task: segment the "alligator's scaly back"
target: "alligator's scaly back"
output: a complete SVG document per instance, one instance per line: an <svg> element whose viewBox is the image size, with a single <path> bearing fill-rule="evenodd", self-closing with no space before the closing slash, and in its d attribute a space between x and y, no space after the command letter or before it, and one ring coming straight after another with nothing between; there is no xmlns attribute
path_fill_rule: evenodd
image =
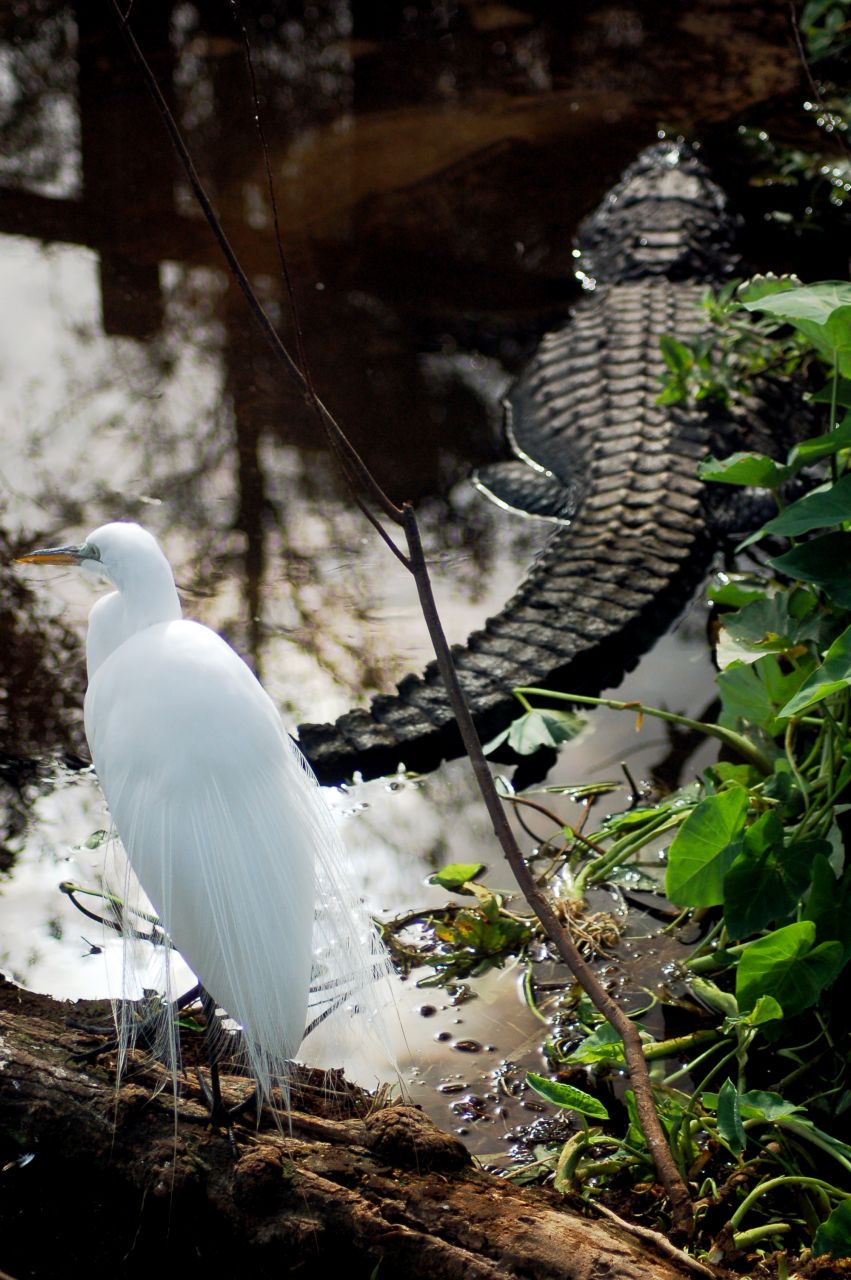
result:
<svg viewBox="0 0 851 1280"><path fill-rule="evenodd" d="M739 225L727 208L727 198L689 147L666 141L643 151L625 172L594 213L580 227L577 239L583 276L599 283L617 283L663 276L670 280L715 281L730 273L738 259L734 249Z"/></svg>
<svg viewBox="0 0 851 1280"><path fill-rule="evenodd" d="M453 652L460 678L483 738L498 732L518 711L510 689L517 684L544 684L591 694L615 682L679 613L706 572L714 549L703 485L696 476L696 464L713 448L773 448L767 410L755 402L743 415L719 417L706 409L658 406L661 334L688 340L701 331L700 295L733 271L736 228L722 192L688 148L665 143L642 152L579 232L580 270L591 291L563 327L547 335L509 396L508 438L516 458L480 470L478 486L502 504L556 521L560 526L502 611ZM349 712L332 725L301 725L299 742L323 780L338 780L358 769L367 777L394 770L401 759L412 769L428 769L461 751L460 738L434 662L421 676L407 675L394 695L375 698L369 709Z"/></svg>

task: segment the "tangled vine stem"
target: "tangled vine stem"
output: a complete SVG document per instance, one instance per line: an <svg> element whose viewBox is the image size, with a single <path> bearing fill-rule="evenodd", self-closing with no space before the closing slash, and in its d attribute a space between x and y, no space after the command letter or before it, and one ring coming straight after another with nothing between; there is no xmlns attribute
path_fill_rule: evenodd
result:
<svg viewBox="0 0 851 1280"><path fill-rule="evenodd" d="M270 346L318 416L354 492L355 500L397 558L408 568L414 578L423 615L458 726L495 833L520 888L559 953L597 1009L620 1035L635 1098L639 1121L658 1176L672 1207L672 1235L681 1240L693 1236L694 1212L689 1192L671 1153L655 1108L648 1070L637 1028L608 992L582 956L566 925L559 919L550 897L537 886L514 836L481 747L481 743L462 690L435 603L416 516L410 502L400 508L388 498L313 387L312 381L289 353L262 306L227 237L191 159L191 155L153 73L128 24L117 0L109 0L134 58L160 112L183 169L226 262ZM407 546L407 554L391 539L360 495L364 491L386 516L403 529Z"/></svg>

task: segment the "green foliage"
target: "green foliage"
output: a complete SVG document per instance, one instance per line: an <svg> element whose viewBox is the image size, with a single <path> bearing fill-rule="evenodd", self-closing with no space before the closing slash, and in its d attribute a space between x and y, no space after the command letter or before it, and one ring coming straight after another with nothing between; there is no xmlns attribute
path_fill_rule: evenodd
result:
<svg viewBox="0 0 851 1280"><path fill-rule="evenodd" d="M756 940L743 950L736 969L736 997L740 1009L746 1012L752 1009L761 996L768 995L777 1001L785 1015L792 1016L814 1005L825 988L829 987L842 967L842 948L838 942L816 943L816 925L811 921L803 921L777 929Z"/></svg>
<svg viewBox="0 0 851 1280"><path fill-rule="evenodd" d="M699 803L680 828L669 850L665 889L668 898L678 906L718 906L724 901L723 886L725 876L740 849L749 797L746 788L737 786L710 796Z"/></svg>
<svg viewBox="0 0 851 1280"><path fill-rule="evenodd" d="M708 331L687 344L666 335L660 339L660 350L667 369L658 402L662 404L684 404L711 401L724 408L745 396L754 376L774 373L789 375L817 355L839 378L851 379L851 285L846 282L826 282L807 288L794 277L759 277L747 283L732 282L704 298ZM790 467L754 453L738 453L723 461L713 460L701 468L702 478L720 483L751 485L776 490L806 463Z"/></svg>
<svg viewBox="0 0 851 1280"><path fill-rule="evenodd" d="M558 1107L572 1110L584 1116L607 1121L609 1117L607 1109L597 1098L571 1085L550 1080L530 1071L526 1076L526 1082L534 1091Z"/></svg>
<svg viewBox="0 0 851 1280"><path fill-rule="evenodd" d="M519 755L531 755L541 747L555 747L574 738L583 727L584 721L574 713L557 710L543 709L531 710L514 720L511 725L484 746L485 753L491 753L505 742Z"/></svg>
<svg viewBox="0 0 851 1280"><path fill-rule="evenodd" d="M425 965L433 972L419 979L417 986L462 989L460 985L469 977L481 975L494 966L499 967L509 958L522 953L534 936L533 920L517 916L507 909L502 894L494 892L477 880L485 869L482 863L450 864L430 877L428 881L451 892L476 898L476 905L466 906L450 903L442 908L406 913L395 920L376 922L397 967L406 974Z"/></svg>
<svg viewBox="0 0 851 1280"><path fill-rule="evenodd" d="M814 530L840 524L851 517L851 475L845 475L834 484L820 486L786 508L781 514L767 522L761 533L788 537L795 537Z"/></svg>
<svg viewBox="0 0 851 1280"><path fill-rule="evenodd" d="M702 303L706 318L707 331L687 343L666 335L660 338L660 350L667 370L657 402L664 405L710 402L725 409L745 395L753 376L769 373L789 374L797 369L811 353L805 338L800 332L783 330L783 318L769 312L760 320L748 315L746 311L755 309L755 303L746 309L739 292L740 281L731 281L716 292L706 292ZM719 474L704 472L704 478L724 483L746 484L776 489L789 477L785 469L756 454L740 453L716 466ZM758 289L769 303L774 292L791 290L799 283L793 277L775 278L762 278ZM755 290L752 282L746 288Z"/></svg>
<svg viewBox="0 0 851 1280"><path fill-rule="evenodd" d="M799 28L805 41L809 57L813 62L828 57L839 58L851 45L851 16L847 0L809 0L804 6L799 19Z"/></svg>
<svg viewBox="0 0 851 1280"><path fill-rule="evenodd" d="M480 863L461 864L457 863L448 865L429 877L429 883L435 884L447 889L458 892L466 891L465 886L476 879L485 869L484 864Z"/></svg>
<svg viewBox="0 0 851 1280"><path fill-rule="evenodd" d="M799 20L800 30L811 60L832 59L832 66L819 68L818 88L804 104L804 130L796 129L796 142L773 136L763 128L740 125L737 136L748 168L750 186L765 190L766 209L763 216L796 234L829 233L833 226L844 227L844 215L851 190L851 159L846 148L836 144L848 132L851 107L846 59L841 57L851 43L851 15L847 0L817 0L805 5Z"/></svg>
<svg viewBox="0 0 851 1280"><path fill-rule="evenodd" d="M789 839L784 837L783 824L776 810L770 809L748 827L738 853L724 878L722 893L725 927L732 940L756 935L770 925L788 919L810 885L813 858L821 854L829 854L830 846L827 841Z"/></svg>
<svg viewBox="0 0 851 1280"><path fill-rule="evenodd" d="M763 291L756 297L746 287L741 294L742 304L747 311L758 311L786 322L809 342L822 358L841 378L851 378L851 284L844 282L825 282L811 287L795 286L790 280L788 288L772 290L767 297Z"/></svg>
<svg viewBox="0 0 851 1280"><path fill-rule="evenodd" d="M826 1221L819 1226L813 1241L813 1255L817 1257L826 1254L836 1258L844 1258L851 1257L851 1200L844 1200L835 1208Z"/></svg>
<svg viewBox="0 0 851 1280"><path fill-rule="evenodd" d="M804 682L782 710L784 716L797 716L851 685L851 626L842 632L828 649L821 664Z"/></svg>
<svg viewBox="0 0 851 1280"><path fill-rule="evenodd" d="M566 1060L574 1064L623 1064L625 1060L622 1038L609 1023L601 1022L599 1026L582 1040Z"/></svg>
<svg viewBox="0 0 851 1280"><path fill-rule="evenodd" d="M778 657L772 653L754 662L733 661L717 678L722 707L720 722L724 724L750 726L764 730L769 737L775 737L785 726L784 708L806 677L806 671L801 669L785 671Z"/></svg>
<svg viewBox="0 0 851 1280"><path fill-rule="evenodd" d="M851 950L851 867L840 832L851 803L851 286L841 281L805 287L790 279L764 279L707 304L729 326L726 340L687 345L672 337L661 343L667 375L662 399L729 399L745 390L754 370L824 366L830 379L813 400L827 409L827 430L795 446L780 460L748 452L706 462L700 472L708 482L759 487L775 495L778 511L747 543L769 540L747 573L726 573L709 593L719 610L718 720L706 724L628 702L564 695L564 700L652 715L723 741L727 756L677 793L605 818L595 831L567 840L563 872L577 897L593 883L620 879L638 858L667 844L665 895L676 906L703 916L708 934L686 964L688 996L702 1012L693 1029L665 1042L641 1029L645 1056L658 1065L655 1102L674 1156L693 1183L704 1169L703 1200L727 1234L720 1251L793 1243L840 1257L851 1256L851 1148L846 1141L851 1115L851 1061L846 988ZM646 1179L649 1162L630 1093L626 1094L628 1121L614 1136L610 1125L578 1135L552 1156L555 1185L585 1192L614 1178ZM581 1028L548 1041L549 1066L561 1079L546 1089L568 1088L570 1072L618 1075L624 1068L622 1040L603 1019L583 1016ZM528 724L538 690L518 690ZM675 1087L686 1076L691 1094Z"/></svg>
<svg viewBox="0 0 851 1280"><path fill-rule="evenodd" d="M746 1146L747 1140L741 1117L740 1095L729 1078L719 1092L717 1104L717 1119L719 1135L735 1156L741 1155Z"/></svg>
<svg viewBox="0 0 851 1280"><path fill-rule="evenodd" d="M851 610L851 532L835 532L820 536L794 547L789 551L771 561L772 567L789 577L795 578L824 589L829 593L835 604Z"/></svg>
<svg viewBox="0 0 851 1280"><path fill-rule="evenodd" d="M450 916L434 922L433 931L438 947L429 961L446 978L458 979L483 972L509 955L517 952L530 940L531 932L529 925L509 915L503 910L500 895L485 893L475 908L462 908Z"/></svg>

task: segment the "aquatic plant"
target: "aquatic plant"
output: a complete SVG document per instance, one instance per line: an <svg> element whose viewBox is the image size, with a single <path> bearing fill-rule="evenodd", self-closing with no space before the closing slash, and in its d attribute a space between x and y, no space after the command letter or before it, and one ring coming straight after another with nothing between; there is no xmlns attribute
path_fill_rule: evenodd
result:
<svg viewBox="0 0 851 1280"><path fill-rule="evenodd" d="M535 751L548 724L553 742L570 733L569 723L551 706L604 706L673 722L721 743L721 759L675 793L606 818L594 833L562 827L561 877L577 900L595 883L628 880L647 851L666 848L665 894L684 920L701 919L702 937L679 972L694 1028L668 1041L655 1038L637 1015L645 1058L657 1065L653 1096L677 1166L694 1194L700 1246L708 1260L729 1262L781 1252L851 1256L851 1182L849 1032L845 1003L851 945L851 868L845 854L851 808L851 284L831 281L807 287L788 279L762 279L726 294L721 315L737 311L730 363L739 381L757 348L760 366L805 362L827 368L830 378L811 398L827 409L827 430L792 447L784 462L753 452L704 461L700 474L713 483L763 490L775 499L778 513L739 546L751 556L747 567L717 575L708 593L718 613L718 717L705 723L631 702L521 687L514 691L525 711L508 734L516 752ZM649 1154L627 1089L623 1123L607 1122L569 1092L590 1072L597 1088L624 1071L621 1037L599 1014L574 999L572 1035L551 1035L547 1048L552 1080L529 1079L553 1104L581 1114L581 1130L537 1162L558 1187L589 1199L630 1198L633 1212L659 1214L648 1200ZM749 348L744 321L747 311L764 317ZM682 395L692 395L696 362L678 384ZM707 346L705 357L714 372L720 357ZM775 340L767 323L787 326Z"/></svg>

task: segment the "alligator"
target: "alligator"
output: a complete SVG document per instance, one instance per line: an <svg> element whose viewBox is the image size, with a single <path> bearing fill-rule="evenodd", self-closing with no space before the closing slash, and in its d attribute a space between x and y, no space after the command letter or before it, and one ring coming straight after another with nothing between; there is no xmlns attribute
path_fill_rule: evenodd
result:
<svg viewBox="0 0 851 1280"><path fill-rule="evenodd" d="M452 652L480 734L487 740L520 712L511 690L515 685L542 685L593 695L617 681L681 613L710 568L724 530L742 517L730 515L729 488L702 483L695 470L704 456L749 447L776 454L790 438L776 388L768 384L733 411L704 405L659 405L662 334L690 341L707 327L700 298L740 270L736 245L740 224L705 167L686 145L667 141L644 150L578 230L578 275L588 292L562 326L544 336L531 361L508 395L505 432L512 458L480 468L473 482L495 502L554 523L552 536L505 607ZM393 772L402 760L412 770L428 770L462 752L460 738L435 662L422 675L408 674L393 694L374 698L369 708L351 710L331 725L300 724L299 742L321 781L338 782L358 770L366 778Z"/></svg>

